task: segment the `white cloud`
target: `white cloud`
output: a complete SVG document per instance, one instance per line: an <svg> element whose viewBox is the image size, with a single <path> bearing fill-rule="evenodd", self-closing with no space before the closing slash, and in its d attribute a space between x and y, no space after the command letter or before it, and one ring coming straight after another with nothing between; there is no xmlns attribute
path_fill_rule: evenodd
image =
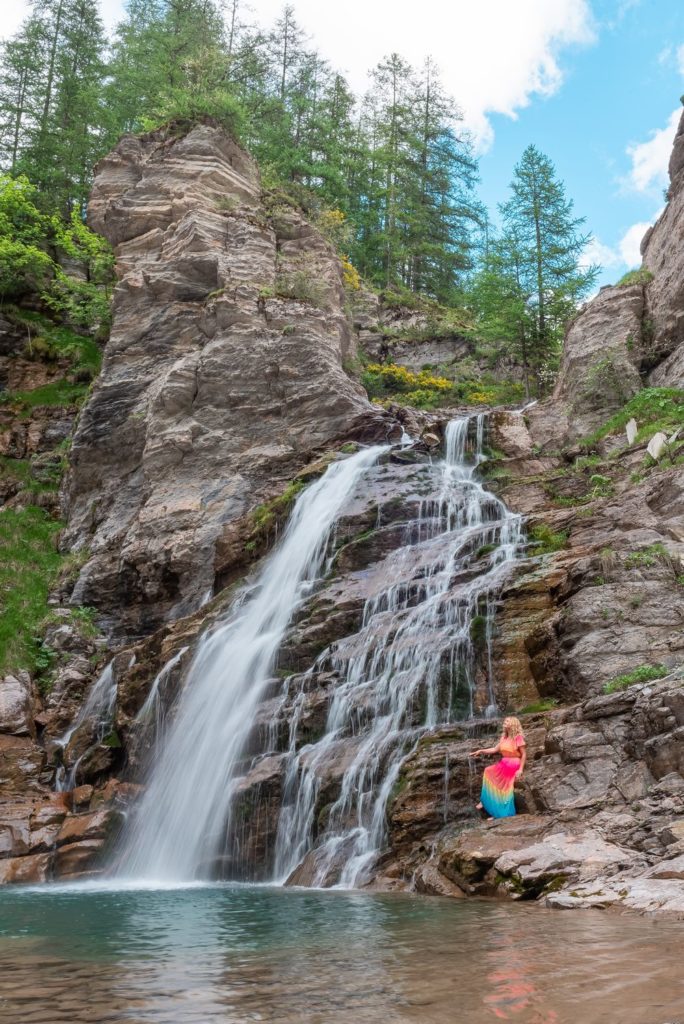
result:
<svg viewBox="0 0 684 1024"><path fill-rule="evenodd" d="M620 265L622 261L619 253L596 237L592 238L584 250L581 261L582 266L600 265L604 269L609 269Z"/></svg>
<svg viewBox="0 0 684 1024"><path fill-rule="evenodd" d="M487 148L494 136L488 114L499 113L512 117L536 96L549 96L559 89L564 78L559 56L565 47L596 41L589 0L507 0L479 0L475 3L444 4L443 0L423 0L419 8L405 0L392 3L351 0L339 5L324 4L317 0L297 0L296 13L331 62L346 69L353 87L359 92L365 88L367 70L392 51L398 51L414 64L420 64L428 53L441 67L445 84L464 111L468 126L476 132L480 149ZM275 16L283 0L255 0L256 13L269 19Z"/></svg>
<svg viewBox="0 0 684 1024"><path fill-rule="evenodd" d="M668 185L668 165L675 134L681 115L681 107L671 113L666 127L652 132L650 138L645 142L633 144L627 147L627 154L631 161L631 168L625 183L632 189L641 192L646 192L654 188Z"/></svg>
<svg viewBox="0 0 684 1024"><path fill-rule="evenodd" d="M638 222L631 226L624 234L618 244L618 248L621 262L629 268L640 267L642 260L640 249L640 244L643 237L647 230L651 227L653 222Z"/></svg>
<svg viewBox="0 0 684 1024"><path fill-rule="evenodd" d="M468 126L475 131L481 151L491 144L493 132L489 116L495 112L514 118L517 111L529 105L535 97L547 97L558 91L564 79L560 54L569 47L594 43L596 36L589 0L477 0L473 3L446 3L442 0L423 0L419 7L407 0L348 0L341 4L324 3L319 0L294 0L298 20L332 64L346 71L354 90L361 91L367 86L366 72L386 55L395 50L417 65L429 54L440 64L446 86L464 110ZM254 19L261 23L271 23L281 11L284 0L250 0ZM3 33L11 33L28 9L28 0L10 0L10 18L3 18ZM100 7L108 26L112 25L124 0L102 0Z"/></svg>

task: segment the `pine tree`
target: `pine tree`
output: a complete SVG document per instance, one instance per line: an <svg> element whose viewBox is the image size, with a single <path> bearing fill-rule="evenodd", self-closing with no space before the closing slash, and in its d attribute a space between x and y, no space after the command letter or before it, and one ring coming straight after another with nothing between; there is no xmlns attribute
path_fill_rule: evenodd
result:
<svg viewBox="0 0 684 1024"><path fill-rule="evenodd" d="M504 228L501 244L507 252L506 261L517 265L521 291L525 295L532 322L526 363L534 369L538 376L544 364L556 360L560 347L565 323L596 280L598 267L581 267L580 258L591 236L579 233L586 220L573 216L573 201L567 198L564 185L556 177L555 168L547 157L532 145L527 147L514 171L510 199L500 207Z"/></svg>
<svg viewBox="0 0 684 1024"><path fill-rule="evenodd" d="M104 117L101 101L104 66L105 37L102 23L93 5L86 0L36 0L32 13L15 37L4 48L2 64L2 86L0 104L2 111L2 148L7 157L7 165L13 173L24 173L48 196L51 205L68 215L71 209L85 204L91 168L101 149Z"/></svg>

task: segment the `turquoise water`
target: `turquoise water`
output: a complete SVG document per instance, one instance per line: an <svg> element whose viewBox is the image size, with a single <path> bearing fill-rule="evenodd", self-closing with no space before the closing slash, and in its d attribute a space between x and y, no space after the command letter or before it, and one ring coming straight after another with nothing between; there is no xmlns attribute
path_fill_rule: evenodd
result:
<svg viewBox="0 0 684 1024"><path fill-rule="evenodd" d="M109 891L93 888L4 889L0 894L0 1020L5 1024L74 1024L78 1022L158 1022L162 1024L243 1024L254 1021L293 1024L351 1024L407 1022L449 1024L515 1021L525 1024L657 1024L684 1019L684 984L681 967L682 923L587 911L564 913L523 905L346 892L288 890L228 885L170 890Z"/></svg>

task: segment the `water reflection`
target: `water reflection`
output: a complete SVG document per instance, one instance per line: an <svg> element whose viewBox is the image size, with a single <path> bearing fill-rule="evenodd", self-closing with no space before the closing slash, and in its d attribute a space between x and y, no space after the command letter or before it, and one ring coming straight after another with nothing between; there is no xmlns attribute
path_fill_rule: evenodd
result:
<svg viewBox="0 0 684 1024"><path fill-rule="evenodd" d="M506 1021L528 1024L601 1024L618 1019L623 1024L657 1024L684 1019L684 990L678 954L681 925L671 922L611 916L592 911L564 914L533 907L349 893L224 886L165 891L5 890L0 894L0 1021L4 1024L63 1024L81 1021L174 1024L243 1024L254 1021L294 1024L490 1024Z"/></svg>

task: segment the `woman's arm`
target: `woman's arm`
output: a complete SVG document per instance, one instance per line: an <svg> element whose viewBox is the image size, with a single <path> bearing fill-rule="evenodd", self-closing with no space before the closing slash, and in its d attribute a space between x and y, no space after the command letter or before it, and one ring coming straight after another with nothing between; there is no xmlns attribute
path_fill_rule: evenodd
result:
<svg viewBox="0 0 684 1024"><path fill-rule="evenodd" d="M517 744L518 748L520 752L520 766L518 770L517 777L521 777L523 773L525 767L527 755L526 745L524 741L521 743Z"/></svg>
<svg viewBox="0 0 684 1024"><path fill-rule="evenodd" d="M471 752L469 756L473 757L483 755L491 755L499 752L500 746L500 740L495 747L488 748L484 748L476 750Z"/></svg>

